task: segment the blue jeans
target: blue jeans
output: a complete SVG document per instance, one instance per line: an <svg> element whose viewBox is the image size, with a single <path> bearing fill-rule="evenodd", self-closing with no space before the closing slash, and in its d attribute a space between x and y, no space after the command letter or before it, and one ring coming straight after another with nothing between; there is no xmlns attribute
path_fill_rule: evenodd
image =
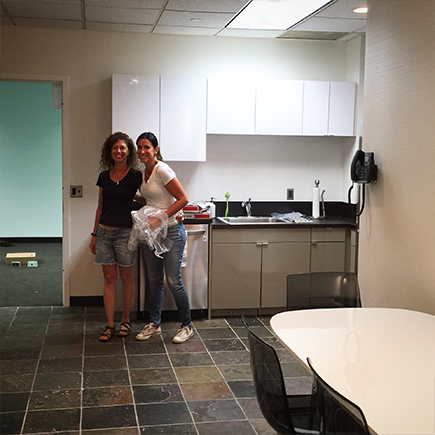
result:
<svg viewBox="0 0 435 435"><path fill-rule="evenodd" d="M180 223L176 225L168 228L167 238L174 242L170 250L162 255L163 258L159 258L145 245L143 250L150 287L150 320L158 327L161 322L161 315L164 292L164 273L166 273L167 283L174 297L182 326L191 326L191 316L188 296L183 283L181 273L181 265L183 253L186 242L186 235L183 223Z"/></svg>

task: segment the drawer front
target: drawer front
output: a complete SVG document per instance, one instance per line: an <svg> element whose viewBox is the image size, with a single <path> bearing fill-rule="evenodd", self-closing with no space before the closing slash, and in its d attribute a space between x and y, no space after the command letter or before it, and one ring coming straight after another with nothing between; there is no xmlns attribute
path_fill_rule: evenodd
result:
<svg viewBox="0 0 435 435"><path fill-rule="evenodd" d="M346 238L346 234L347 230L344 228L313 228L311 231L311 242L325 242L332 241L341 242L345 242Z"/></svg>
<svg viewBox="0 0 435 435"><path fill-rule="evenodd" d="M213 230L213 244L220 243L251 243L264 242L268 243L281 242L310 242L310 229L303 228L299 229L277 228L262 229L246 228L239 229L223 229Z"/></svg>

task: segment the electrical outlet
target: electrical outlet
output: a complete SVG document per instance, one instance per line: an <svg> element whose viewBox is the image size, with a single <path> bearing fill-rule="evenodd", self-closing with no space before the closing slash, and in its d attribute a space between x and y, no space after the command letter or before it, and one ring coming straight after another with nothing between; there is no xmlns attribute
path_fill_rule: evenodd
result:
<svg viewBox="0 0 435 435"><path fill-rule="evenodd" d="M288 188L287 191L287 200L294 200L294 189L292 188Z"/></svg>
<svg viewBox="0 0 435 435"><path fill-rule="evenodd" d="M71 185L70 188L70 196L71 198L76 197L83 197L83 186L81 185Z"/></svg>
<svg viewBox="0 0 435 435"><path fill-rule="evenodd" d="M38 261L28 261L27 263L27 267L38 267Z"/></svg>

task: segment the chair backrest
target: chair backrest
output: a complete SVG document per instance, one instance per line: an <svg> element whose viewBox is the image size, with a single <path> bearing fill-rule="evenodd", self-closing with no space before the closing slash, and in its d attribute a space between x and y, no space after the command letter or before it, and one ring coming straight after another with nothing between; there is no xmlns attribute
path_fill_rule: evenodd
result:
<svg viewBox="0 0 435 435"><path fill-rule="evenodd" d="M330 434L368 434L370 433L366 419L363 412L359 406L352 402L335 390L321 378L314 368L309 356L307 361L314 377L317 393L317 401L321 422L321 433Z"/></svg>
<svg viewBox="0 0 435 435"><path fill-rule="evenodd" d="M242 321L248 332L248 337L250 349L251 370L252 370L257 399L262 413L266 420L274 430L281 434L295 434L296 432L293 425L288 405L284 380L278 357L274 348L265 342L249 329L243 317Z"/></svg>
<svg viewBox="0 0 435 435"><path fill-rule="evenodd" d="M287 276L287 310L291 310L315 308L361 307L361 303L360 292L357 277L355 273L341 272L314 272L310 273L292 274Z"/></svg>

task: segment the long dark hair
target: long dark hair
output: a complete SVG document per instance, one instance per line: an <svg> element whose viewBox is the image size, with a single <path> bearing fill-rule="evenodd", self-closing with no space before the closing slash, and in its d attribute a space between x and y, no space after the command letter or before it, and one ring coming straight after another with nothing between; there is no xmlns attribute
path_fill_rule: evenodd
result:
<svg viewBox="0 0 435 435"><path fill-rule="evenodd" d="M127 145L129 153L126 162L128 166L135 169L139 168L139 161L137 153L137 150L133 141L128 135L122 132L117 132L110 135L105 141L102 147L101 153L100 164L100 171L105 170L111 169L114 165L114 161L111 156L111 150L113 146L117 141L122 140Z"/></svg>
<svg viewBox="0 0 435 435"><path fill-rule="evenodd" d="M140 139L148 139L151 144L155 150L158 146L159 146L157 137L151 132L145 132L141 134L137 137L136 144L137 146ZM161 156L160 147L157 152L156 157L159 161L164 161L162 154Z"/></svg>

